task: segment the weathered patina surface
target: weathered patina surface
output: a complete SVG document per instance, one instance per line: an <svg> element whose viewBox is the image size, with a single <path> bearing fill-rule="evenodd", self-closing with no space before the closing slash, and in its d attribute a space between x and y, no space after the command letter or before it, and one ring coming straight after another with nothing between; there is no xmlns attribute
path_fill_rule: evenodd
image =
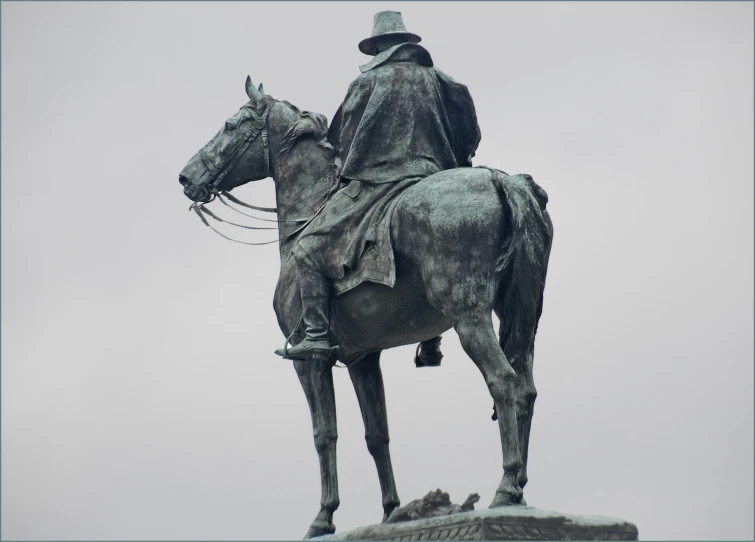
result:
<svg viewBox="0 0 755 542"><path fill-rule="evenodd" d="M330 332L330 296L342 294L366 281L393 286L395 281L395 264L390 229L396 198L411 185L434 173L461 166L469 166L480 138L473 102L467 89L435 69L429 53L416 43L422 38L406 31L400 12L385 11L375 14L372 36L360 43L360 49L375 57L361 68L362 74L353 82L330 127L328 140L336 147L340 159L339 178L346 188L330 200L304 229L294 247L300 283L303 310L299 329L301 339L289 350L287 346L275 353L289 359L305 359L314 352L326 353L334 348L334 337ZM436 341L423 348L416 366L439 364L441 356Z"/></svg>
<svg viewBox="0 0 755 542"><path fill-rule="evenodd" d="M528 175L508 175L494 169L464 167L442 170L403 188L391 201L389 236L395 258L395 274L392 287L372 281L363 283L328 301L327 309L332 315L326 332L337 348L317 351L293 363L310 406L322 478L322 505L307 535L311 537L334 532L333 513L339 504L335 456L337 433L332 367L337 359L348 365L365 423L367 446L375 460L383 496L385 520L399 504L388 448L389 438L380 361L382 349L429 340L453 326L467 354L480 370L496 407L503 458L503 475L491 506L524 504L522 489L527 481L527 453L532 410L536 395L532 374L533 351L553 230L546 208L547 197ZM273 302L282 332L295 345L305 340L297 329L302 318L305 278L294 254L308 220L326 209L325 202L351 197L343 185L338 157L345 154L326 139L327 123L322 115L302 112L290 104L265 95L247 79L248 102L187 165L178 177L187 196L197 202L207 202L216 194L248 182L272 176L275 181L280 238L281 271ZM492 314L495 310L501 322L498 336L493 328ZM452 142L448 148L474 148L476 141L461 147Z"/></svg>
<svg viewBox="0 0 755 542"><path fill-rule="evenodd" d="M396 196L423 178L443 170L470 165L480 137L474 105L468 89L434 68L429 52L417 44L403 42L379 54L371 62L361 67L362 73L351 85L329 128L328 141L337 149L342 166L338 173L347 187L336 195L303 232L294 247L295 257L333 280L334 294L339 295L367 280L392 287L395 282L395 269L390 230L390 221Z"/></svg>
<svg viewBox="0 0 755 542"><path fill-rule="evenodd" d="M399 504L388 451L389 436L379 358L383 349L430 339L453 326L464 348L484 376L499 415L504 474L491 506L523 503L522 488L527 481L526 464L532 408L536 395L532 374L534 339L540 311L552 231L542 192L527 175L510 176L488 168L458 168L437 173L405 190L396 206L391 228L396 254L396 281L393 288L368 282L334 299L331 329L340 346L333 354L293 362L311 408L323 482L322 508L307 534L314 536L334 531L332 516L339 503L335 463L336 421L331 369L336 358L348 364L365 422L368 449L375 459L383 493L383 505L386 519ZM298 275L292 249L302 217L312 216L337 184L333 151L311 114L303 114L290 104L266 96L252 99L241 109L239 126L229 130L226 125L207 146L222 156L233 154L235 160L245 160L246 153L228 153L225 148L238 148L248 126L254 126L262 118L266 119L271 165L275 180L281 238L281 272L273 303L284 335L290 336L299 322L302 309ZM197 155L179 176L187 196L197 201L209 199L215 178ZM228 172L215 188L221 190L254 179L267 167L263 162L240 168L231 164L214 169ZM494 332L491 315L495 310L501 322L498 338ZM256 156L255 146L261 146L262 133L249 144L249 155ZM298 135L292 146L286 137L298 125Z"/></svg>

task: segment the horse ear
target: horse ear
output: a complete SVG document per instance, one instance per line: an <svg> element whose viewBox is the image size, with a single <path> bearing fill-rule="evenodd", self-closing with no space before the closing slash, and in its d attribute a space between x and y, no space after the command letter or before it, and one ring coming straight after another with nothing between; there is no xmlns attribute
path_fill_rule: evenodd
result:
<svg viewBox="0 0 755 542"><path fill-rule="evenodd" d="M258 92L259 90L260 94L264 96L265 95L264 88L262 83L261 82L258 88Z"/></svg>
<svg viewBox="0 0 755 542"><path fill-rule="evenodd" d="M262 98L263 94L259 92L252 82L251 78L249 75L246 80L245 86L246 92L248 96L252 101L256 103L258 101Z"/></svg>

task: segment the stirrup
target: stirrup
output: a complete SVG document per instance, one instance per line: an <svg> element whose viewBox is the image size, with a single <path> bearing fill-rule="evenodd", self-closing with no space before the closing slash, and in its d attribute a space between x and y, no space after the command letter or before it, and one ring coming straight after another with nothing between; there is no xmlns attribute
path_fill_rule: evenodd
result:
<svg viewBox="0 0 755 542"><path fill-rule="evenodd" d="M311 341L305 338L302 342L292 348L288 348L288 341L285 343L283 348L275 350L275 353L285 359L290 360L305 360L312 355L317 353L329 355L339 347L336 346L331 346L329 342L325 341L322 341L323 346L318 346L306 348L305 347L304 352L295 352L294 356L291 356L290 352L308 342L317 344L319 341ZM303 354L305 357L298 357Z"/></svg>
<svg viewBox="0 0 755 542"><path fill-rule="evenodd" d="M422 348L422 343L419 343L416 350L414 360L416 368L427 367L436 367L441 365L441 361L444 357L442 353L439 349L431 353L425 352Z"/></svg>

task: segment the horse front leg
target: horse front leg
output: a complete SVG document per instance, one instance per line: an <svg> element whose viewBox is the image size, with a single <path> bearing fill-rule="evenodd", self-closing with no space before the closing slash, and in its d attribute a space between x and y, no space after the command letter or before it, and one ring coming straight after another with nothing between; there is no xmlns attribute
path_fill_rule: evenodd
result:
<svg viewBox="0 0 755 542"><path fill-rule="evenodd" d="M383 380L380 365L380 352L374 352L349 367L349 372L359 403L365 428L365 438L368 449L375 461L382 493L383 523L389 518L394 509L398 507L400 503L395 484L389 449L389 438L387 416Z"/></svg>
<svg viewBox="0 0 755 542"><path fill-rule="evenodd" d="M309 538L334 533L333 515L339 504L336 456L337 426L334 389L332 374L332 363L328 356L314 354L305 361L295 361L294 365L308 403L312 419L315 446L319 457L322 495L321 500L321 508L304 538Z"/></svg>

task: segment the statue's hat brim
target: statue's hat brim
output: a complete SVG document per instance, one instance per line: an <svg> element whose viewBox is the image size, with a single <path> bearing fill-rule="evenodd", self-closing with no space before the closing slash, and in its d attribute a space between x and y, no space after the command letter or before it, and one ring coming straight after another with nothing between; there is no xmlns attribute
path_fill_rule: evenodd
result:
<svg viewBox="0 0 755 542"><path fill-rule="evenodd" d="M421 37L413 33L407 32L400 12L390 11L381 11L374 15L372 36L359 42L359 50L365 54L374 56L377 52L374 46L383 41L392 41L396 44L396 37L406 42L417 43L421 41Z"/></svg>
<svg viewBox="0 0 755 542"><path fill-rule="evenodd" d="M388 32L367 38L363 40L359 43L359 50L363 53L369 55L374 55L372 45L378 43L387 37L403 37L407 42L418 43L421 41L421 37L414 33L397 31L395 32Z"/></svg>

